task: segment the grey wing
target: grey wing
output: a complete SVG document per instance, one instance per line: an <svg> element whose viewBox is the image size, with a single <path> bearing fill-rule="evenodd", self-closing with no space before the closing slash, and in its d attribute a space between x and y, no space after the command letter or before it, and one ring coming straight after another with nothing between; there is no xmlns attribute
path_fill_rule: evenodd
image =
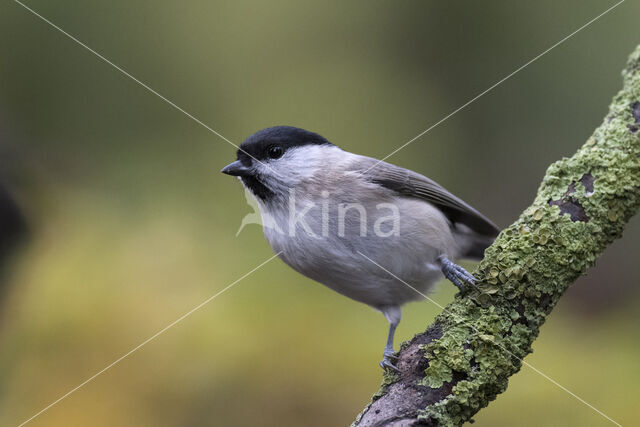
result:
<svg viewBox="0 0 640 427"><path fill-rule="evenodd" d="M500 231L497 226L482 214L435 182L421 174L384 162L371 158L360 156L352 166L354 171L363 173L363 178L371 182L391 190L403 196L422 199L438 207L453 224L460 223L465 225L478 234L489 237L495 237Z"/></svg>

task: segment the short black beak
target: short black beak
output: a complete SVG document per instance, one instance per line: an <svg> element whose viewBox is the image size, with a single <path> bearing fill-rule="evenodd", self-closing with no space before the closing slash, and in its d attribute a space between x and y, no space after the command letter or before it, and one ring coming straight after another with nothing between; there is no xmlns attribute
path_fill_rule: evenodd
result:
<svg viewBox="0 0 640 427"><path fill-rule="evenodd" d="M251 174L251 168L244 165L242 163L240 160L236 160L223 168L221 171L223 173L234 176L246 176Z"/></svg>

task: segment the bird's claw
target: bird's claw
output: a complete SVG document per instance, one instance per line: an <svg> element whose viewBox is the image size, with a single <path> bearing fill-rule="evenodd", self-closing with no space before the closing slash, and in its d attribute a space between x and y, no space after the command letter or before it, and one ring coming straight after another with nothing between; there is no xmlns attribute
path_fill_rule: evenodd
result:
<svg viewBox="0 0 640 427"><path fill-rule="evenodd" d="M383 354L383 360L379 363L380 367L384 370L388 369L399 373L399 369L395 366L394 362L397 362L398 358L397 354L391 350L385 350Z"/></svg>
<svg viewBox="0 0 640 427"><path fill-rule="evenodd" d="M442 255L439 259L444 276L460 289L462 292L464 289L462 282L467 283L471 285L475 285L476 278L468 272L462 267L454 263L447 258Z"/></svg>

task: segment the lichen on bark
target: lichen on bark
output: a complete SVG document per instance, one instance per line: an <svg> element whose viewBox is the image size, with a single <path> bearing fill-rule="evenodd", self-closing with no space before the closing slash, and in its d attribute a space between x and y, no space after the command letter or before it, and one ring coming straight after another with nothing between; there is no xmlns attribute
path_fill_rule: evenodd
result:
<svg viewBox="0 0 640 427"><path fill-rule="evenodd" d="M608 245L621 235L626 223L637 212L640 203L640 45L631 55L623 75L623 88L613 99L604 121L582 147L571 157L557 161L548 168L532 205L523 212L518 220L501 232L473 274L479 279L477 286L456 297L423 333L402 344L398 362L399 374L385 373L382 386L355 422L353 426L406 425L461 425L506 389L509 377L519 371L524 357L532 351L531 346L547 316L570 285L591 266Z"/></svg>

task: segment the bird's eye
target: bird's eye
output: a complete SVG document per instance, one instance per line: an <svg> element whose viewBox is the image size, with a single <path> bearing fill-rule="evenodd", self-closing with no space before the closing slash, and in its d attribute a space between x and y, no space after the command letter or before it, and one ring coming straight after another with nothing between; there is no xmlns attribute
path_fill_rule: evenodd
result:
<svg viewBox="0 0 640 427"><path fill-rule="evenodd" d="M281 146L272 146L268 148L268 154L269 158L274 159L280 158L282 156L284 152Z"/></svg>

